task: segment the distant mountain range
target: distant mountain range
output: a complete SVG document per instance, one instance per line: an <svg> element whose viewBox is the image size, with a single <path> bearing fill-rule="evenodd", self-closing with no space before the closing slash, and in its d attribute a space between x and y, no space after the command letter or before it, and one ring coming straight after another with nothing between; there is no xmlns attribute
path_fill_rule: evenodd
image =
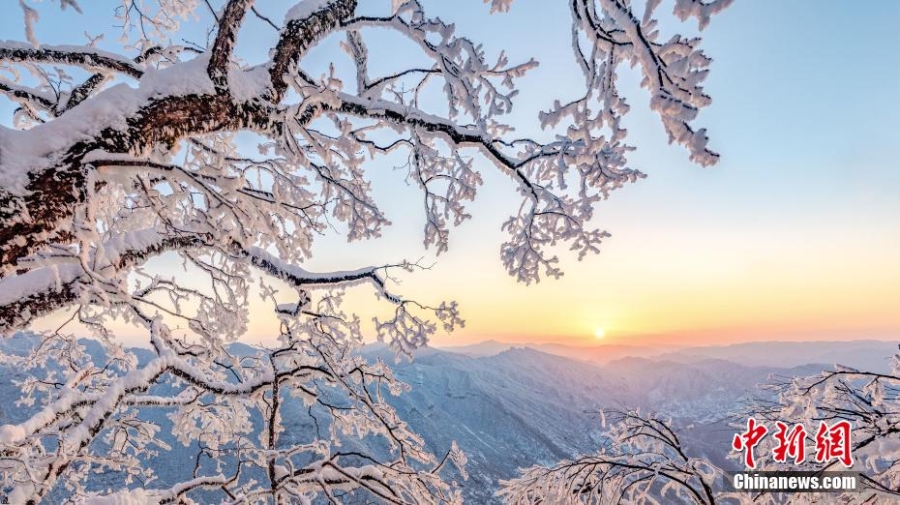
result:
<svg viewBox="0 0 900 505"><path fill-rule="evenodd" d="M784 341L755 342L716 346L655 346L617 345L575 346L560 344L526 344L527 347L547 353L600 364L606 364L625 357L639 357L687 363L707 359L722 359L753 366L791 367L809 364L821 364L830 366L836 363L857 368L878 371L887 371L890 367L890 357L898 352L898 341L866 340L849 341L814 341L806 342ZM493 355L522 345L490 340L470 345L440 347L441 350L477 357Z"/></svg>
<svg viewBox="0 0 900 505"><path fill-rule="evenodd" d="M517 467L546 464L594 451L602 439L600 422L596 412L603 408L635 408L663 413L681 428L690 454L706 457L725 467L735 465L726 459L734 431L727 426L728 413L738 409L746 399L759 394L756 387L774 374L789 376L807 375L821 372L823 365L816 364L794 367L749 366L721 359L699 359L689 363L647 358L622 358L601 366L528 348L512 348L490 356L469 356L438 350L424 350L412 361L393 365L397 377L413 386L411 392L390 401L437 452L445 450L454 439L469 458L470 481L465 484L466 495L477 503L492 503L495 482L515 476Z"/></svg>
<svg viewBox="0 0 900 505"><path fill-rule="evenodd" d="M727 425L727 413L740 407L746 398L759 394L755 387L773 374L791 376L815 374L835 362L868 369L887 368L889 356L898 348L891 342L863 341L805 343L774 342L684 349L656 349L652 356L645 347L630 355L627 346L601 346L582 348L557 345L525 348L490 342L453 349L421 349L413 359L394 363L394 354L383 345L369 345L361 352L369 359L381 358L392 364L396 376L413 387L409 393L387 399L414 430L423 436L433 453L444 454L455 440L468 457L469 481L458 480L469 503L496 503L497 481L514 477L518 468L550 463L594 451L603 440L597 410L612 407L635 407L672 416L691 455L706 457L727 468L735 465L727 459L734 430ZM5 410L19 396L12 379L22 380L22 372L0 365L0 424L21 421L28 411L14 408ZM172 443L174 452L159 458L161 483L174 482L191 468L180 468L176 462L193 460L180 444ZM305 437L315 429L303 405L285 405L286 436ZM23 336L0 341L7 352L29 347ZM158 412L163 438L171 438L169 421ZM95 343L89 352L102 352Z"/></svg>

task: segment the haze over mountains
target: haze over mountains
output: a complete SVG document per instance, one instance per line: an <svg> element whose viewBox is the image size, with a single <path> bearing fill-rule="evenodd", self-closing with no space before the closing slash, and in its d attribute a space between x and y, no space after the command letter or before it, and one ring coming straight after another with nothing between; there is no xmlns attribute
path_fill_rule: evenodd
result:
<svg viewBox="0 0 900 505"><path fill-rule="evenodd" d="M756 388L773 374L792 376L816 374L835 361L868 369L887 368L889 356L898 348L891 342L863 341L859 342L795 343L762 343L687 349L656 349L656 356L616 354L625 350L609 346L582 348L559 346L516 347L489 342L454 350L427 348L419 351L413 360L394 361L394 354L383 345L367 345L362 354L372 360L379 358L391 363L397 377L412 387L410 392L387 399L436 454L443 455L455 440L468 457L469 480L458 479L468 503L498 503L494 495L500 480L515 477L518 468L554 462L594 451L603 441L601 424L596 412L604 408L637 408L669 415L679 430L689 455L706 457L723 467L733 468L736 464L727 458L734 429L728 426L728 413L740 408L747 398L760 394ZM146 412L163 427L160 434L174 449L156 460L161 485L175 481L191 471L192 449L177 443L171 433L171 424L160 410ZM22 380L22 372L0 364L0 424L22 421L29 411L12 406L19 393L12 380ZM316 433L318 428L298 400L286 400L284 419L287 436L301 440ZM20 336L0 341L6 352L20 352L29 346L28 337ZM237 354L253 352L249 347L238 344ZM98 344L89 344L90 353L103 353ZM110 475L104 484L116 487L115 477ZM348 439L347 444L366 443Z"/></svg>
<svg viewBox="0 0 900 505"><path fill-rule="evenodd" d="M721 359L752 366L790 367L818 363L831 366L836 363L851 367L876 371L887 371L890 367L890 357L898 352L898 342L887 340L819 341L800 342L782 341L752 342L718 346L644 346L615 344L590 346L575 346L560 344L512 344L489 340L471 345L441 347L442 350L475 357L492 355L515 347L525 347L551 354L599 364L606 364L625 357L638 357L686 363L707 359Z"/></svg>

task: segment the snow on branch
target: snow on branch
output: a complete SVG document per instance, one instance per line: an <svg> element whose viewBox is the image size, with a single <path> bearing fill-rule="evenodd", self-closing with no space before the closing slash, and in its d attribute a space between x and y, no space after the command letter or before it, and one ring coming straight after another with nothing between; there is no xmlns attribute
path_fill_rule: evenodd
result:
<svg viewBox="0 0 900 505"><path fill-rule="evenodd" d="M218 21L218 31L211 52L207 69L208 75L218 93L227 93L227 81L231 59L237 36L247 11L253 4L255 0L230 0L226 6Z"/></svg>
<svg viewBox="0 0 900 505"><path fill-rule="evenodd" d="M441 328L449 331L464 324L455 303L414 301L393 293L391 271L422 268L409 262L322 273L306 270L318 236L336 231L353 240L377 238L390 223L371 187L380 162L391 154L405 156L405 182L421 190L425 245L444 253L451 245L450 229L469 219L468 205L485 188L480 170L500 170L514 181L522 201L499 226L509 235L501 246L501 260L511 275L524 284L562 275L556 248L567 245L581 258L598 251L609 233L593 225L597 203L645 174L630 166L623 119L630 109L616 82L621 65L638 65L653 109L670 138L702 166L717 161L697 118L711 102L702 87L712 61L700 50L700 38L675 34L662 39L655 0L638 17L629 1L577 0L570 2L572 48L584 76L584 94L572 101L550 100L535 121L549 133L547 141L516 137L504 117L513 109L522 79L538 62L511 62L508 54L457 32L453 24L431 15L419 0L394 1L364 13L355 0L296 1L279 26L266 5L250 0L163 0L122 3L110 19L122 31L119 40L65 45L41 45L35 31L38 3L23 2L26 42L0 42L0 97L16 106L9 126L0 129L0 330L10 334L57 310L69 317L60 330L46 335L27 362L38 374L47 363L61 366L23 383L24 399L52 410L28 426L4 425L1 437L14 453L8 467L21 493L45 496L64 487L77 496L90 496L83 484L94 471L111 470L136 479L149 452L156 451L156 424L140 418L141 409L168 409L187 443L197 443L200 461L240 463L223 479L201 463L185 486L149 492L158 499L181 499L202 489L231 501L264 499L335 500L332 490L363 494L396 503L454 501L458 491L436 474L441 465L381 399L379 390L402 391L386 365L365 363L354 353L363 340L359 315L342 308L342 289L367 282L394 312L375 321L376 335L402 354L411 354ZM254 291L270 304L280 323L280 347L248 358L232 355L228 344L245 333L250 320L249 297ZM328 424L328 434L298 445L279 442L286 394L301 400ZM248 11L278 33L265 61L251 66L241 61L240 33ZM157 357L142 363L116 345L113 320L145 327ZM373 44L375 31L394 32L422 56L414 65L376 66L392 49ZM730 1L675 0L674 18L705 24ZM340 453L340 436L384 436L391 456ZM67 332L77 322L97 336L111 356L102 366ZM311 75L309 51L330 37L342 44L323 75ZM155 271L150 258L178 259L187 274ZM507 12L511 0L495 0L490 12ZM242 139L257 138L257 152L251 155Z"/></svg>
<svg viewBox="0 0 900 505"><path fill-rule="evenodd" d="M381 397L382 388L395 394L403 388L381 361L371 364L354 355L330 333L316 332L303 339L286 338L280 346L240 360L224 351L201 355L178 351L177 338L158 317L148 323L157 356L141 366L128 365L120 375L109 366L74 375L53 401L21 424L0 426L1 471L15 482L11 496L26 496L40 500L53 490L58 480L82 476L88 468L147 475L153 470L140 468L140 454L158 439L153 422L141 421L140 408L168 409L179 443L200 445L198 459L230 457L234 474L210 474L199 464L193 477L167 489L149 486L105 495L85 491L83 481L69 484L90 502L103 503L118 499L138 499L157 504L205 490L233 500L240 496L303 497L311 502L319 493L354 492L383 499L390 503L458 502L458 490L444 482L438 474L448 457L440 462L424 448L423 441L410 432ZM311 407L312 416L332 415L331 435L318 434L309 444L283 444L282 404L299 401ZM340 437L380 438L393 455L386 460L366 450L341 451ZM105 455L96 451L100 440L111 440L114 450ZM262 483L243 477L257 469L269 477ZM30 454L50 450L55 456L29 462ZM455 445L447 456L458 465L465 464ZM49 436L59 441L52 450L44 445ZM156 386L169 382L178 387L161 389ZM148 390L159 391L154 396L143 393Z"/></svg>
<svg viewBox="0 0 900 505"><path fill-rule="evenodd" d="M498 494L508 504L554 503L667 503L673 502L711 505L717 503L711 487L725 474L722 470L705 461L687 457L680 440L670 426L669 421L656 415L645 415L636 411L607 410L601 413L604 426L608 426L608 442L594 455L587 455L574 460L564 460L551 467L537 466L523 470L520 477L502 483L503 487ZM738 503L740 493L732 493Z"/></svg>
<svg viewBox="0 0 900 505"><path fill-rule="evenodd" d="M42 45L35 47L29 44L11 41L0 42L0 60L15 63L48 63L78 66L89 70L119 73L133 78L138 79L145 73L142 65L136 63L130 58L114 53L97 49L89 46L65 45Z"/></svg>
<svg viewBox="0 0 900 505"><path fill-rule="evenodd" d="M808 432L797 439L802 446L800 459L776 460L777 447L785 448L778 435L763 438L755 448L756 472L804 471L814 473L830 471L859 471L861 489L840 493L795 493L779 491L731 492L722 480L730 477L722 468L699 456L683 442L671 420L637 411L603 411L601 417L605 430L603 443L596 453L546 466L523 469L519 477L505 482L498 495L507 503L610 503L617 502L714 504L719 503L774 504L789 503L818 503L822 501L876 503L882 500L895 501L900 494L900 469L897 464L900 436L897 404L900 397L900 355L894 355L889 372L871 372L837 365L818 374L802 377L773 376L742 409L731 414L731 425L738 431L751 418L764 425L797 426L798 420L806 427L848 422L852 425L848 450L854 460L851 468L844 467L838 459L820 460L810 455L819 448L818 436ZM729 456L736 460L746 457L740 451Z"/></svg>
<svg viewBox="0 0 900 505"><path fill-rule="evenodd" d="M837 365L818 374L791 378L777 376L760 386L760 394L747 405L745 409L735 414L735 418L752 416L770 423L781 422L791 425L799 418L815 424L849 421L852 425L851 451L858 467L863 469L868 491L867 498L874 501L881 497L891 501L900 495L900 467L896 464L900 443L900 372L900 353L890 357L890 370L885 372L873 372ZM844 470L836 459L821 464L812 457L801 466L813 471ZM771 448L771 442L765 440L758 452L763 455L759 466L764 469L778 467L766 450Z"/></svg>
<svg viewBox="0 0 900 505"><path fill-rule="evenodd" d="M342 217L351 223L351 238L374 237L387 221L366 194L358 147L381 153L365 133L373 126L358 126L341 115L405 125L407 133L405 145L411 152L411 178L426 193L426 243L444 251L448 246L448 228L467 219L462 202L475 198L480 175L455 153L447 157L435 142L447 139L456 146L474 146L521 185L528 202L505 224L511 239L503 247L503 260L511 274L526 283L562 273L548 247L561 240L583 255L597 251L606 231L584 229L597 201L644 174L626 167L625 132L618 124L628 108L615 86L616 66L629 61L641 64L652 101L673 141L685 145L699 164L711 164L717 155L707 149L705 132L690 125L699 109L711 103L700 87L710 60L695 48L700 40L677 36L666 44L658 43L652 2L640 22L628 6L614 2L572 1L574 47L589 86L584 98L554 108L539 119L546 129L565 121L573 123L558 140L544 144L525 139L504 139L509 128L498 119L512 108L516 80L535 65L533 61L511 66L503 53L491 64L482 48L440 20L427 18L419 2L405 2L385 17L354 16L355 1L300 2L286 19L268 65L242 68L230 61L238 30L251 2L228 1L217 18L217 34L208 53L185 60L183 48L148 48L136 59L84 47L60 46L34 48L26 44L8 43L0 55L9 62L33 65L48 63L90 64L140 78L138 90L102 89L105 76L98 74L68 92L66 103L50 105L40 90L28 90L18 83L6 84L2 91L29 104L27 113L41 124L28 132L60 140L50 149L6 155L0 169L13 182L0 197L5 207L34 216L30 222L14 222L12 214L3 218L11 223L0 236L0 252L6 265L70 234L71 218L86 202L85 152L100 149L110 153L158 152L164 159L180 141L217 132L249 129L272 137L285 172L297 166L313 167L326 185L341 195ZM366 30L374 27L392 29L404 35L435 62L431 68L412 68L379 78L368 75ZM311 47L328 34L345 31L358 76L356 94L341 91L342 84L332 77L320 83L302 71L302 58ZM451 113L446 118L419 109L418 96L432 81L443 82ZM681 18L696 17L704 24L728 2L702 4L678 2L675 13ZM125 104L116 115L97 115L101 108L73 107L93 102L91 94L101 101L119 100ZM323 116L339 123L349 136L338 139L310 125ZM298 106L278 107L290 85L303 100ZM434 193L430 176L453 181L445 194ZM414 83L411 98L395 93L396 86ZM31 144L4 132L6 146ZM568 188L569 172L581 180L576 187ZM47 109L56 119L41 116L41 109ZM595 45L583 48L582 35ZM68 173L62 180L50 173ZM52 206L37 204L50 198ZM146 68L151 60L158 68Z"/></svg>
<svg viewBox="0 0 900 505"><path fill-rule="evenodd" d="M335 0L328 2L312 0L301 0L288 13L279 40L275 48L269 68L272 85L272 101L281 101L288 87L286 77L292 67L296 67L302 57L310 47L334 29L342 19L348 18L355 11L357 4L356 0Z"/></svg>

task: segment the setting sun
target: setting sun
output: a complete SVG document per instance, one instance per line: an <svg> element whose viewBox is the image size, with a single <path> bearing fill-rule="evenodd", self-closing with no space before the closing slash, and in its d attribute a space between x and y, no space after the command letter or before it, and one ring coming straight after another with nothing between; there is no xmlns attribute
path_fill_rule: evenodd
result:
<svg viewBox="0 0 900 505"><path fill-rule="evenodd" d="M595 338L600 339L604 338L605 334L605 332L603 328L597 328L594 333Z"/></svg>

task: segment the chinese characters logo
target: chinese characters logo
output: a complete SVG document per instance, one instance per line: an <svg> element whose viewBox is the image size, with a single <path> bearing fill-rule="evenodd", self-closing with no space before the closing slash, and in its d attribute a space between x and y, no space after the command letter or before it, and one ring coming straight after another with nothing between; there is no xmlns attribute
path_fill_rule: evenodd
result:
<svg viewBox="0 0 900 505"><path fill-rule="evenodd" d="M815 447L814 460L819 463L826 463L835 459L849 469L853 464L851 452L851 424L845 420L829 425L821 421L814 437ZM790 426L778 420L775 424L776 430L774 434L776 445L772 451L774 461L783 463L790 460L797 464L803 463L807 458L807 441L809 435L802 423ZM736 451L743 451L745 467L752 469L756 468L755 448L769 435L769 429L752 417L747 420L746 430L733 436L732 448Z"/></svg>

